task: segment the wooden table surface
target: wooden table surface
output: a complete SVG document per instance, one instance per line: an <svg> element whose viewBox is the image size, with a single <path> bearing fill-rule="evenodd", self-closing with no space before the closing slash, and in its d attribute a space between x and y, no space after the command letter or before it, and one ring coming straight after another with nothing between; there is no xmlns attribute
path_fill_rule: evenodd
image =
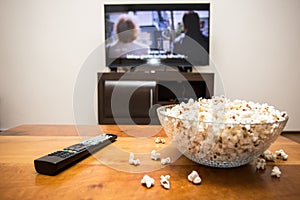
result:
<svg viewBox="0 0 300 200"><path fill-rule="evenodd" d="M284 149L289 155L288 160L268 163L265 171L257 171L252 163L237 168L225 169L212 168L196 164L185 157L177 154L167 137L167 144L155 144L154 139L158 136L163 137L164 133L161 127L125 126L120 127L116 126L86 127L80 127L60 125L23 125L0 133L0 199L80 199L84 200L101 199L203 199L258 199L262 200L271 199L300 199L300 144L280 136L270 148L270 150ZM113 133L119 136L116 142L101 150L93 156L89 157L55 176L49 176L38 174L34 170L33 160L46 154L71 145L80 141L83 135L90 133L96 134L98 129L108 133ZM159 150L172 157L173 161L170 165L163 166L159 163L148 158L152 149ZM197 186L187 180L187 176L193 170L198 171L202 179L202 183ZM140 180L146 174L155 179L155 186L149 189L141 185ZM171 175L170 181L171 189L167 190L160 186L160 175ZM142 161L140 166L128 165L129 153L133 152ZM270 177L271 169L275 164L283 171L280 178Z"/></svg>

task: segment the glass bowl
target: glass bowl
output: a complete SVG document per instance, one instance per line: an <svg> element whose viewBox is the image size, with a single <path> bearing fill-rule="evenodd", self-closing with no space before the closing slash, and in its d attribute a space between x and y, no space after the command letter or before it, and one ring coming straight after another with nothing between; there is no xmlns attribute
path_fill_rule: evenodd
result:
<svg viewBox="0 0 300 200"><path fill-rule="evenodd" d="M272 123L233 123L211 122L207 122L199 120L188 120L170 116L165 112L178 104L162 106L157 109L157 113L161 124L167 135L172 141L181 153L193 161L200 164L213 167L224 168L238 167L239 166L244 165L256 158L269 148L272 143L278 138L285 126L288 120L288 116L283 120Z"/></svg>

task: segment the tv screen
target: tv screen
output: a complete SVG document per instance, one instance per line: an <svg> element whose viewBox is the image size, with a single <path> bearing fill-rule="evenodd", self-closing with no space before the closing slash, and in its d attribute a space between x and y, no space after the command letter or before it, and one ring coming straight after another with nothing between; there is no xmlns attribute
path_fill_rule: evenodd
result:
<svg viewBox="0 0 300 200"><path fill-rule="evenodd" d="M118 67L135 67L141 65L162 65L183 67L198 66L204 66L209 64L209 33L210 11L210 4L206 3L198 3L196 4L148 4L104 5L105 23L106 67L107 66L114 70Z"/></svg>

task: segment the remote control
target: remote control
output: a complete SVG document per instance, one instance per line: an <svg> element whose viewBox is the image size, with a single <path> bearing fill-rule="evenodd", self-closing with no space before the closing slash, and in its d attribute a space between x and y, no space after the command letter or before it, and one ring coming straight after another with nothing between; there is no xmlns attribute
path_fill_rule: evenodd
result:
<svg viewBox="0 0 300 200"><path fill-rule="evenodd" d="M92 154L93 153L115 141L118 135L110 134L103 134L90 138L86 139L81 142L65 148L63 150L59 150L34 160L34 165L37 172L41 174L48 175L55 175L73 165Z"/></svg>

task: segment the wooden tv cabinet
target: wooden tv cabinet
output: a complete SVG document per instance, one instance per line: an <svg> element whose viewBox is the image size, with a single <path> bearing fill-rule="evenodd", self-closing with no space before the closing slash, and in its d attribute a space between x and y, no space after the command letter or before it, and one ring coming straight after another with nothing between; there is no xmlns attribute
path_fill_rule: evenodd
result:
<svg viewBox="0 0 300 200"><path fill-rule="evenodd" d="M118 72L102 73L98 73L98 120L99 124L159 124L159 123L156 113L156 108L162 105L177 103L182 101L186 101L190 98L197 99L201 97L206 98L211 98L214 93L214 73L196 73L168 71L164 72L144 72L136 71L138 72L116 73Z"/></svg>

